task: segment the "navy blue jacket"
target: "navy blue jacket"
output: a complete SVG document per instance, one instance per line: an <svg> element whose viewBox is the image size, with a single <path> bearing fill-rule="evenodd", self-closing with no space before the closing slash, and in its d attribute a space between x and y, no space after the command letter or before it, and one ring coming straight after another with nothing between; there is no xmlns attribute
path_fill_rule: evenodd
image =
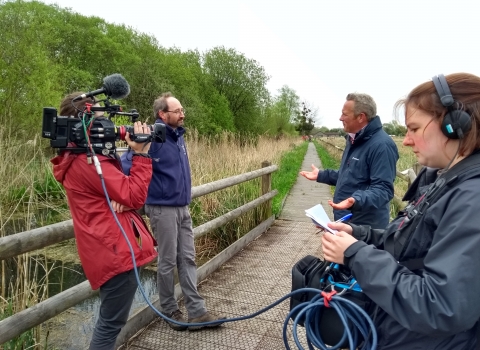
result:
<svg viewBox="0 0 480 350"><path fill-rule="evenodd" d="M390 201L393 197L394 193L393 183L396 176L396 163L399 157L397 147L391 137L383 130L380 118L376 116L356 135L353 145L347 135L346 147L343 153L340 167L338 171L329 169L320 171L316 181L336 187L333 199L334 203L338 203L350 197L355 198L355 203L349 210L334 210L334 219L337 220L351 212L353 216L350 222L359 225L368 225L374 228L385 228L390 220Z"/></svg>
<svg viewBox="0 0 480 350"><path fill-rule="evenodd" d="M152 159L153 172L151 181L149 186L147 199L145 204L151 205L174 206L185 206L190 204L191 200L191 175L188 156L183 136L185 129L180 127L175 130L166 124L166 143L158 143L152 142L149 153ZM125 174L128 174L131 166L132 158L132 154L128 152L121 156L122 166ZM162 123L164 122L157 118L156 123Z"/></svg>

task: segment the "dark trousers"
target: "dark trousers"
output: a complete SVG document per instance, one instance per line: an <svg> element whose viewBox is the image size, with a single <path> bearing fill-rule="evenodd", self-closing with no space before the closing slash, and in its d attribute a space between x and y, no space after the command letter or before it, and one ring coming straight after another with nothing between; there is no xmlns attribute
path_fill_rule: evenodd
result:
<svg viewBox="0 0 480 350"><path fill-rule="evenodd" d="M134 271L130 270L113 277L102 285L99 292L101 301L98 320L97 320L89 349L92 350L114 350L116 339L121 329L126 323L136 290L138 286Z"/></svg>

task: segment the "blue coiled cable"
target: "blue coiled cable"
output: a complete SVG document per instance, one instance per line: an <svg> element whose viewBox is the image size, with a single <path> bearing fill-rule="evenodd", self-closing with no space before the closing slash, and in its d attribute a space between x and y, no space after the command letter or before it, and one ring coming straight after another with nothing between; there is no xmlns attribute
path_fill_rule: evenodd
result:
<svg viewBox="0 0 480 350"><path fill-rule="evenodd" d="M349 350L355 350L357 342L361 339L365 340L360 350L372 350L376 349L377 343L377 334L373 322L367 313L361 308L353 302L340 296L334 295L328 302L329 306L333 308L337 313L344 326L344 333L338 344L327 347L320 335L320 319L322 308L326 307L324 297L319 294L323 291L313 288L303 288L291 293L291 295L305 292L314 292L318 294L309 301L298 305L290 311L284 323L283 332L283 339L286 349L290 350L287 339L287 329L290 318L294 321L292 331L295 343L300 350L304 349L300 343L298 336L298 330L299 322L304 316L304 326L306 331L307 343L309 349L313 350L314 346L319 349L324 350L336 350L341 348L341 344L348 338ZM353 329L348 328L353 324Z"/></svg>
<svg viewBox="0 0 480 350"><path fill-rule="evenodd" d="M320 336L319 327L320 312L322 307L324 307L324 298L319 294L323 291L313 288L304 288L296 290L288 294L264 308L254 313L244 316L201 323L185 323L174 320L167 317L154 307L148 298L140 282L136 261L133 249L130 242L113 209L106 187L100 165L95 155L94 159L108 205L119 228L129 248L133 263L133 268L139 289L147 304L158 316L175 324L189 326L203 326L245 320L256 316L269 310L297 293L312 292L319 293L311 301L300 304L290 311L284 323L283 332L283 339L286 349L290 350L286 333L288 324L294 313L298 311L298 315L294 320L292 331L295 343L299 350L304 350L299 341L297 331L298 321L305 314L305 326L307 333L307 342L309 349L314 350L313 345L322 350L324 349L335 350L340 348L337 346L327 348ZM370 318L367 313L354 303L339 296L333 296L329 302L331 306L336 310L345 327L344 333L338 345L342 343L347 336L350 346L350 350L355 350L355 345L360 333L366 341L360 350L376 350L377 336L373 322ZM349 330L347 322L348 319L357 327L353 331ZM372 345L370 346L369 336L371 333Z"/></svg>

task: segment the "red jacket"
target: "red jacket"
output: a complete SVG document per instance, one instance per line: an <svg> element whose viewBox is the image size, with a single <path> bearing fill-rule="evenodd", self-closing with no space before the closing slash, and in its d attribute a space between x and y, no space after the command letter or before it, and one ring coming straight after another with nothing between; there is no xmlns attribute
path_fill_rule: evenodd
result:
<svg viewBox="0 0 480 350"><path fill-rule="evenodd" d="M133 268L132 258L128 245L117 224L106 200L100 178L96 171L94 164L87 164L86 154L73 154L68 151L52 159L54 176L65 188L72 217L78 252L86 276L94 290L114 276ZM98 154L106 187L110 199L130 208L137 209L144 204L152 174L152 159L141 157L134 157L130 176L123 175L119 161ZM134 250L137 267L143 265L153 260L157 255L154 247L156 243L140 215L133 210L116 214Z"/></svg>

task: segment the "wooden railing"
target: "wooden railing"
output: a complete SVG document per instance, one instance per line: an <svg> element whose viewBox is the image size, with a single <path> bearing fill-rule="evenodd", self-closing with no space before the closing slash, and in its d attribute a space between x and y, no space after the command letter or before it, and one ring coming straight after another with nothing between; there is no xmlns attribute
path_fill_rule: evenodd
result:
<svg viewBox="0 0 480 350"><path fill-rule="evenodd" d="M250 210L262 206L263 222L199 268L197 277L200 282L221 265L271 226L275 218L271 214L271 199L278 194L277 190L271 190L271 174L279 168L264 161L261 169L216 181L192 188L192 199L257 178L262 176L260 197L208 222L194 228L194 237L198 238L215 229L220 227L233 220ZM66 310L95 295L99 291L92 291L88 280L79 284L41 302L0 321L0 344L7 342L26 331L56 316ZM74 238L73 221L69 220L63 222L23 232L0 238L0 260L6 259L52 245L69 239ZM154 319L156 314L147 306L131 316L117 339L117 346L123 343ZM178 284L175 289L175 294L177 298L182 294ZM153 304L158 310L159 304L158 297L152 299Z"/></svg>
<svg viewBox="0 0 480 350"><path fill-rule="evenodd" d="M412 165L412 167L400 172L397 169L397 177L398 177L408 182L408 187L410 187L410 186L416 178L417 175L423 167L422 165L417 162Z"/></svg>

